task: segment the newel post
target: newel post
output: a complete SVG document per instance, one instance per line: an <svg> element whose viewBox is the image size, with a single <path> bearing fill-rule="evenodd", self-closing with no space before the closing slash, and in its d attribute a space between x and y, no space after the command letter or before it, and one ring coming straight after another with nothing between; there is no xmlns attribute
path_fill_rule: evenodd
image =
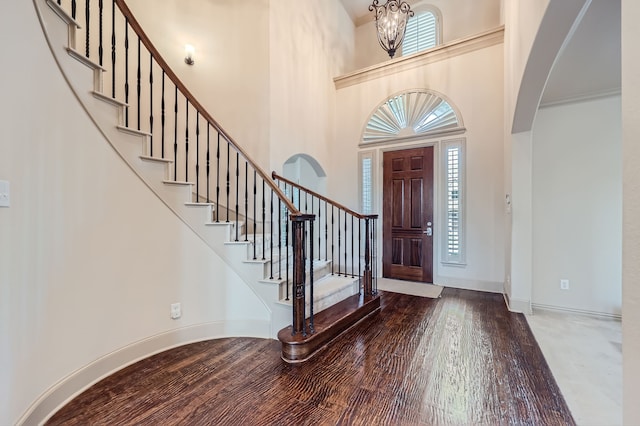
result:
<svg viewBox="0 0 640 426"><path fill-rule="evenodd" d="M365 217L365 239L364 260L365 264L363 274L363 289L365 295L372 295L373 293L372 277L371 264L371 250L372 232L375 233L375 230L370 229L372 228L371 223L378 217L376 215Z"/></svg>
<svg viewBox="0 0 640 426"><path fill-rule="evenodd" d="M306 280L306 223L314 220L315 215L291 215L292 229L293 259L293 315L292 334L302 333L305 337L307 334L307 330L305 318Z"/></svg>

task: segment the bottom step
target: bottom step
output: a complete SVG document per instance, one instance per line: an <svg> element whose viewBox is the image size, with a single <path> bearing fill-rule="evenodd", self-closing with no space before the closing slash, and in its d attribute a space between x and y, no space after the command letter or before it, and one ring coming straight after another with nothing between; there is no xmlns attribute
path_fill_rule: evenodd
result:
<svg viewBox="0 0 640 426"><path fill-rule="evenodd" d="M315 315L314 320L315 333L304 336L300 332L292 336L292 325L280 330L278 337L282 344L282 360L291 363L298 363L306 361L339 336L345 331L363 319L378 312L380 308L380 295L370 296L354 295L330 307Z"/></svg>

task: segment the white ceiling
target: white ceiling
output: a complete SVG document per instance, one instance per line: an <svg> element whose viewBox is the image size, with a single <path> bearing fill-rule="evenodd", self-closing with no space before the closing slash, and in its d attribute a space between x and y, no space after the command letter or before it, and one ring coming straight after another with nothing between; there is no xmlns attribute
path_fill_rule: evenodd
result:
<svg viewBox="0 0 640 426"><path fill-rule="evenodd" d="M356 19L368 14L373 13L368 10L368 6L372 4L373 0L340 0L349 15L355 23ZM384 4L385 0L381 0L381 4ZM408 3L411 4L411 2Z"/></svg>
<svg viewBox="0 0 640 426"><path fill-rule="evenodd" d="M621 22L620 0L594 0L562 53L554 65L541 101L542 104L555 103L593 95L612 93L621 90ZM353 21L372 13L367 9L373 0L340 0ZM409 5L417 1L408 1ZM386 0L380 0L381 4Z"/></svg>

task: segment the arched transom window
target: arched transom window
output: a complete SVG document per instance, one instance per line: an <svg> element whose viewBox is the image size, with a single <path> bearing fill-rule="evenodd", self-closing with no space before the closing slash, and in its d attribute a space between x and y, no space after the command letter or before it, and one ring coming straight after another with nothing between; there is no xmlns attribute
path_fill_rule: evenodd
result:
<svg viewBox="0 0 640 426"><path fill-rule="evenodd" d="M430 91L422 91L417 90L400 93L391 97L382 104L371 116L366 126L363 136L363 144L416 135L424 135L445 130L458 129L462 127L462 123L453 107L445 99Z"/></svg>

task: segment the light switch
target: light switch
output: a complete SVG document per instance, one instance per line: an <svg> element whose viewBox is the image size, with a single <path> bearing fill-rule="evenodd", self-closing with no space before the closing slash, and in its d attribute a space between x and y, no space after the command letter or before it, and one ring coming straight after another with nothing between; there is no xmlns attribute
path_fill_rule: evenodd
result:
<svg viewBox="0 0 640 426"><path fill-rule="evenodd" d="M9 207L10 205L10 189L9 182L0 180L0 207Z"/></svg>

